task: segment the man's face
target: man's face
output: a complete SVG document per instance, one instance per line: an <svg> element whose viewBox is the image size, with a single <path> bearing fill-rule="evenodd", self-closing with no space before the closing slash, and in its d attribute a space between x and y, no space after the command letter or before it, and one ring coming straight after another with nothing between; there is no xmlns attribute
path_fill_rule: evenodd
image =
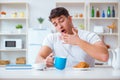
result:
<svg viewBox="0 0 120 80"><path fill-rule="evenodd" d="M58 32L62 33L66 33L70 34L72 30L72 26L71 23L72 25L71 18L70 16L67 17L63 15L59 16L61 17L58 17L51 19L51 21L55 27Z"/></svg>

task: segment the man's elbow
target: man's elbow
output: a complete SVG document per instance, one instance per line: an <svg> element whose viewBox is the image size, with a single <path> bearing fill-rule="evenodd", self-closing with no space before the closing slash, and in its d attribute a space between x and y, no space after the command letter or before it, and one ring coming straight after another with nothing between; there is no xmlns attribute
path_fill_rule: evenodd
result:
<svg viewBox="0 0 120 80"><path fill-rule="evenodd" d="M109 54L108 53L101 56L101 61L106 62L107 62L109 58Z"/></svg>

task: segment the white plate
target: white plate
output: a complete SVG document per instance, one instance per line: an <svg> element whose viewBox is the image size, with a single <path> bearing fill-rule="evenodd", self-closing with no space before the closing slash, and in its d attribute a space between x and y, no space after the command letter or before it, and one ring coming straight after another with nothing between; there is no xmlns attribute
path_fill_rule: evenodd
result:
<svg viewBox="0 0 120 80"><path fill-rule="evenodd" d="M93 69L91 68L73 68L73 70L82 71L91 71Z"/></svg>
<svg viewBox="0 0 120 80"><path fill-rule="evenodd" d="M5 67L7 65L0 65L0 67Z"/></svg>

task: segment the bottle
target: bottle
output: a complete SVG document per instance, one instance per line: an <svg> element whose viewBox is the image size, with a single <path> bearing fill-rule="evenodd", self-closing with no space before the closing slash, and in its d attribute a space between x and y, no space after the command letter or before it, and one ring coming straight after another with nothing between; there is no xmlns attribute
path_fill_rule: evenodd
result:
<svg viewBox="0 0 120 80"><path fill-rule="evenodd" d="M92 6L91 17L94 17L94 6Z"/></svg>
<svg viewBox="0 0 120 80"><path fill-rule="evenodd" d="M115 10L113 5L112 10L112 17L115 17Z"/></svg>
<svg viewBox="0 0 120 80"><path fill-rule="evenodd" d="M111 13L110 6L108 6L107 13L107 17L111 17Z"/></svg>
<svg viewBox="0 0 120 80"><path fill-rule="evenodd" d="M99 7L98 9L97 7L96 16L96 17L100 17Z"/></svg>
<svg viewBox="0 0 120 80"><path fill-rule="evenodd" d="M105 13L103 9L102 16L103 17L105 17Z"/></svg>

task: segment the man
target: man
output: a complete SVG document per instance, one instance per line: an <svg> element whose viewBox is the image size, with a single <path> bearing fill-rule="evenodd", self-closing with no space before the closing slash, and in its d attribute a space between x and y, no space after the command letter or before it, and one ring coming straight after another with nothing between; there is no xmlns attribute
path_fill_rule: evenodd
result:
<svg viewBox="0 0 120 80"><path fill-rule="evenodd" d="M108 53L107 49L105 45L102 41L95 33L91 33L87 31L79 30L75 29L76 25L75 27L72 22L72 17L71 17L66 9L62 7L58 7L53 9L52 8L49 18L50 20L55 27L58 32L58 33L51 34L44 40L43 45L36 59L36 63L38 63L42 60L45 60L46 62L47 67L49 67L53 66L53 56L62 56L67 57L67 65L68 67L72 67L76 65L78 63L82 61L88 62L87 63L91 66L89 67L93 67L94 65L94 59L96 59L102 61L107 61L109 56Z"/></svg>

